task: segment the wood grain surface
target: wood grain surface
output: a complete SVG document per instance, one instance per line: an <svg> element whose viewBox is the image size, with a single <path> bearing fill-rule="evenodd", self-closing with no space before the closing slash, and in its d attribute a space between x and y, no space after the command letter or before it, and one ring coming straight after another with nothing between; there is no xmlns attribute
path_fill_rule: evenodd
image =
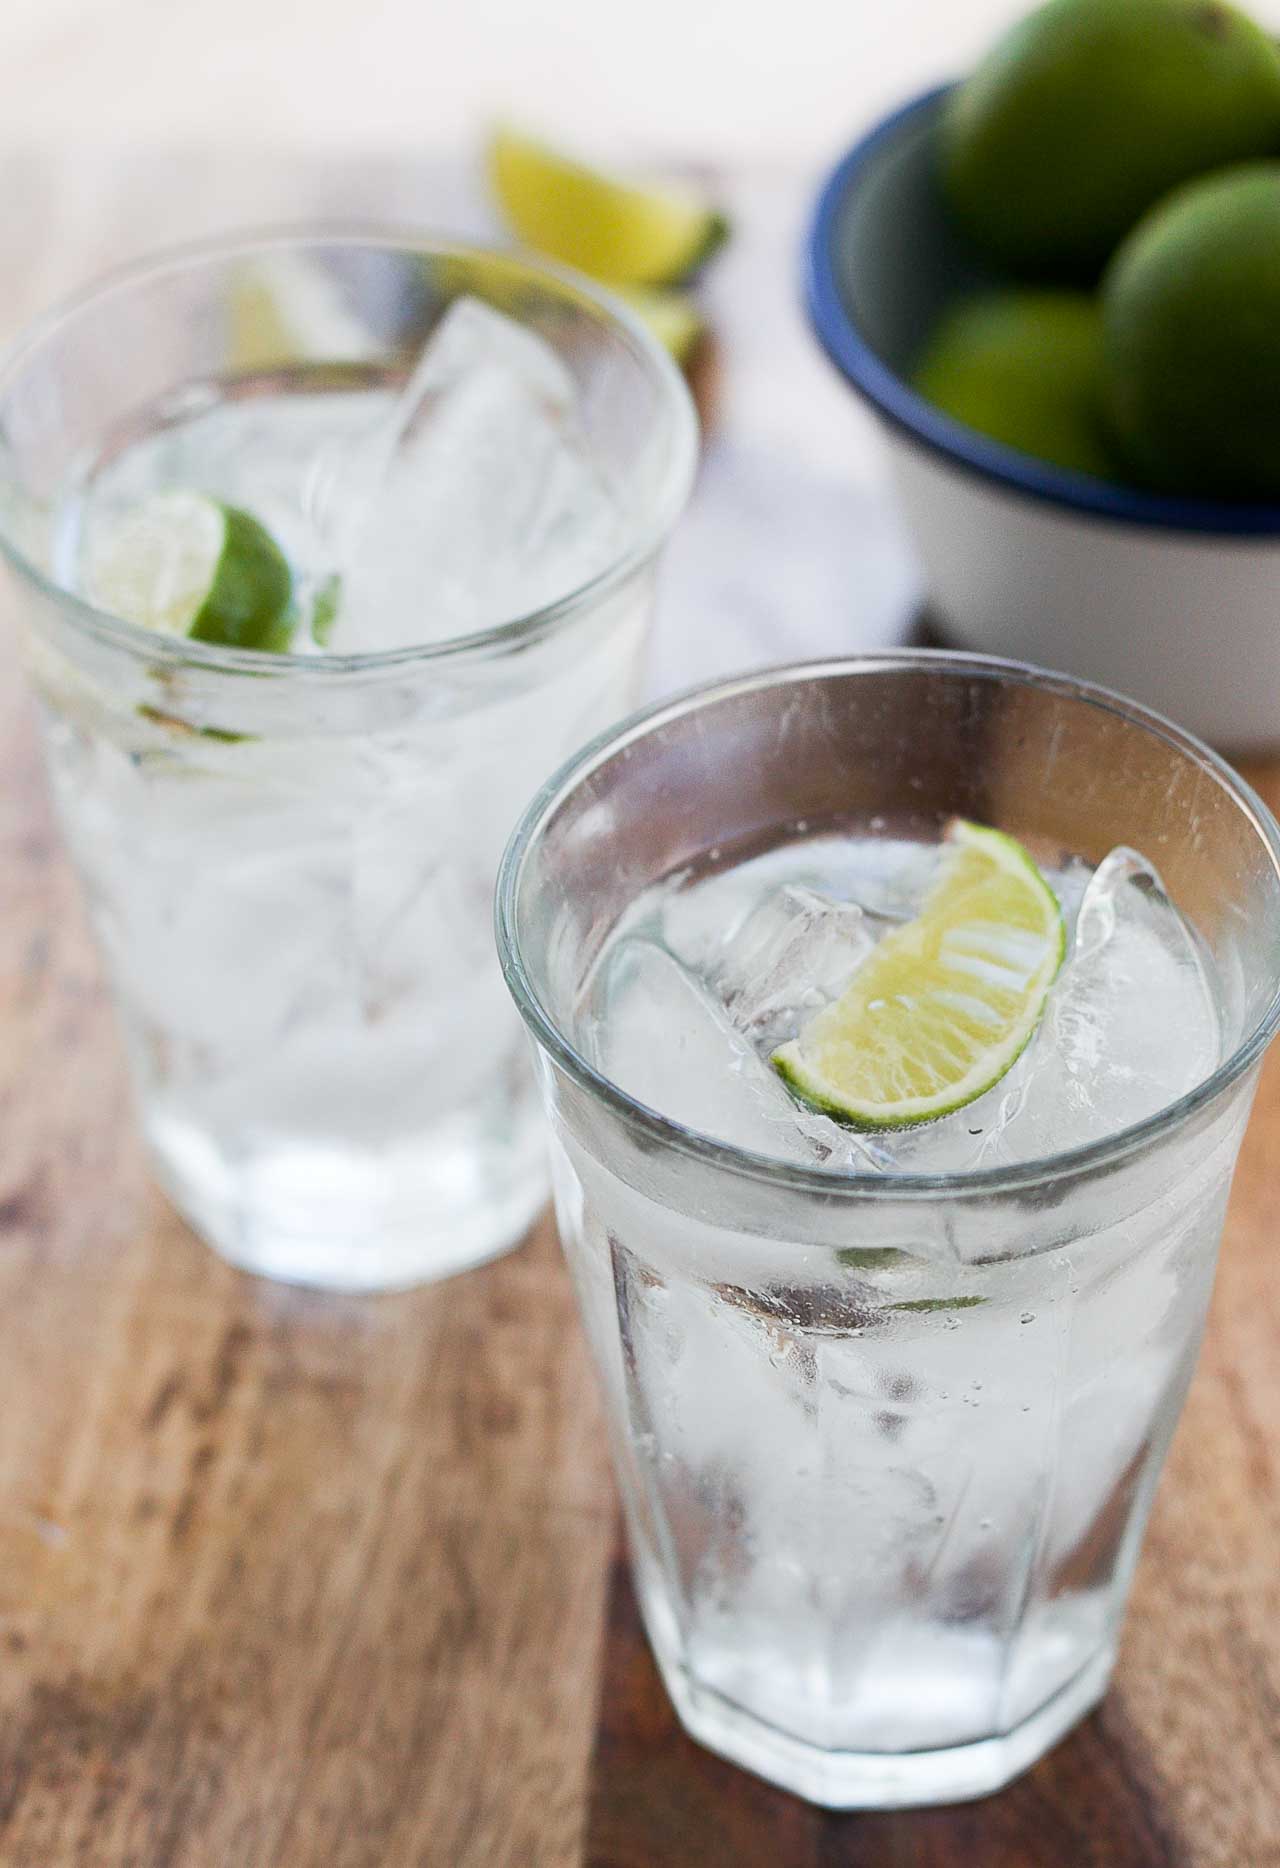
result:
<svg viewBox="0 0 1280 1868"><path fill-rule="evenodd" d="M825 1817L722 1764L684 1739L655 1680L621 1563L600 1416L566 1278L547 1222L508 1260L409 1296L353 1300L316 1297L237 1274L197 1242L148 1182L128 1111L120 1050L73 884L50 818L22 691L6 660L0 704L0 1868L733 1868L1280 1868L1280 1057L1270 1064L1241 1162L1207 1344L1154 1513L1113 1692L1102 1711L1008 1794L959 1810L886 1817ZM178 225L176 186L222 221L255 179L189 162L146 194L135 175L32 169L38 203L9 222L8 323L31 310L34 295ZM326 187L294 178L257 188L259 207L328 203ZM381 172L334 184L346 207L393 183ZM702 513L692 534L708 550L723 520ZM1252 774L1280 805L1280 767ZM726 664L747 657L726 630L718 648Z"/></svg>

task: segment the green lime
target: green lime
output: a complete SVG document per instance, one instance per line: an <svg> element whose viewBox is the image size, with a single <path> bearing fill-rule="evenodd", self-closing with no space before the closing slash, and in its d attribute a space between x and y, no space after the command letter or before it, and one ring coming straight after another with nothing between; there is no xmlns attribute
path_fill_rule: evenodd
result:
<svg viewBox="0 0 1280 1868"><path fill-rule="evenodd" d="M773 1053L772 1064L804 1101L857 1128L888 1128L920 1123L959 1109L989 1089L1009 1070L1036 1028L1065 951L1065 927L1055 895L1022 845L1001 832L956 819L949 827L938 873L916 918L879 941L840 999L817 1013L797 1038Z"/></svg>
<svg viewBox="0 0 1280 1868"><path fill-rule="evenodd" d="M1051 0L1006 32L948 102L942 134L942 177L945 194L965 229L999 263L1029 275L1093 278L1140 215L1172 187L1210 169L1280 149L1280 51L1259 26L1222 0Z"/></svg>
<svg viewBox="0 0 1280 1868"><path fill-rule="evenodd" d="M1114 473L1105 443L1102 404L1102 315L1094 297L1069 291L1006 291L981 295L959 302L943 317L911 375L918 393L954 419L1009 446L1056 465L1105 478Z"/></svg>
<svg viewBox="0 0 1280 1868"><path fill-rule="evenodd" d="M1105 279L1104 292L1106 402L1113 434L1136 473L1157 487L1194 494L1280 500L1280 162L1244 165L1189 184L1152 211L1119 250Z"/></svg>
<svg viewBox="0 0 1280 1868"><path fill-rule="evenodd" d="M88 591L97 606L156 632L239 648L281 651L287 649L293 626L292 579L288 563L274 539L251 514L199 493L177 492L152 496L128 513L93 557Z"/></svg>
<svg viewBox="0 0 1280 1868"><path fill-rule="evenodd" d="M728 223L697 190L669 186L638 186L589 167L518 130L502 126L492 137L488 153L490 174L497 199L512 230L527 245L599 279L616 285L661 286L677 284L695 271L728 236Z"/></svg>

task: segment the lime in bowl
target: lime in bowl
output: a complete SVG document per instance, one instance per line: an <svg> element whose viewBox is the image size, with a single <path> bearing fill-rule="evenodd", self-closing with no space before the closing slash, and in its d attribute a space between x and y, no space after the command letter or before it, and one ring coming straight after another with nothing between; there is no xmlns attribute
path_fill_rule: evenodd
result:
<svg viewBox="0 0 1280 1868"><path fill-rule="evenodd" d="M937 331L1008 283L976 256L948 213L939 182L942 128L950 86L919 96L874 126L838 161L819 191L806 238L805 295L812 330L837 371L871 409L883 429L891 482L919 556L930 615L945 638L967 648L1029 659L1119 688L1179 719L1213 743L1236 753L1270 750L1280 741L1280 636L1275 627L1275 592L1280 575L1280 505L1176 495L1118 482L1066 422L1063 378L1086 366L1089 337L1057 293L1045 293L1020 333L974 324L960 334L965 358L998 339L1015 373L1008 397L1025 425L1000 441L970 423L984 419L952 358L928 354ZM930 385L943 371L966 421L947 413L916 384Z"/></svg>

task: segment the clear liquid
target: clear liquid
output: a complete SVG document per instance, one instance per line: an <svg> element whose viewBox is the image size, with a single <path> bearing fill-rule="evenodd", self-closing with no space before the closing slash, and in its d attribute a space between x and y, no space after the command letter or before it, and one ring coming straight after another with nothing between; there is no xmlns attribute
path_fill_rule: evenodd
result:
<svg viewBox="0 0 1280 1868"><path fill-rule="evenodd" d="M726 1209L726 1188L695 1163L562 1132L556 1162L558 1214L608 1398L644 1616L666 1679L687 1725L712 1746L819 1801L840 1806L944 1801L998 1787L1070 1725L1103 1691L1149 1501L1194 1362L1242 1113L1234 1107L1215 1126L1113 1183L1103 1179L965 1208L945 1198L832 1207L779 1192ZM576 1034L600 1068L647 1104L701 1132L786 1161L878 1172L889 1189L896 1170L1031 1160L1124 1127L1176 1097L1213 1067L1229 1034L1227 1002L1192 934L1140 863L1048 864L1073 933L1073 950L1035 1045L1001 1086L963 1112L904 1137L856 1136L799 1108L767 1066L768 1050L836 992L882 932L916 911L937 856L934 846L868 834L795 840L737 865L714 859L642 896L606 941L583 988Z"/></svg>
<svg viewBox="0 0 1280 1868"><path fill-rule="evenodd" d="M120 1008L145 1130L158 1174L195 1226L237 1262L275 1276L356 1289L404 1285L468 1265L514 1243L545 1198L545 1151L521 1033L493 952L490 903L498 858L521 806L564 756L628 707L650 599L644 579L519 652L453 669L413 664L364 688L223 680L129 663L130 687L111 688L38 643L36 659L55 797L81 872ZM332 569L315 527L307 476L377 432L395 402L391 384L361 367L194 387L137 417L68 483L54 529L57 573L72 586L122 511L153 491L200 490L253 511L281 542L305 591ZM463 597L425 589L416 567L424 527L385 530L373 613L356 565L354 614L340 619L330 645L335 652L455 634ZM324 652L300 635L297 651Z"/></svg>

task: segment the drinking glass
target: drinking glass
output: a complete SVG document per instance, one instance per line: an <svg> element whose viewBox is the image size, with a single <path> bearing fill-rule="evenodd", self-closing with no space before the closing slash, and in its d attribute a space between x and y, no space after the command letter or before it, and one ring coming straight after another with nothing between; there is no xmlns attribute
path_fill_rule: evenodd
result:
<svg viewBox="0 0 1280 1868"><path fill-rule="evenodd" d="M17 579L19 635L34 686L56 806L81 876L122 1024L141 1123L156 1175L197 1230L235 1264L276 1277L347 1289L396 1288L472 1265L515 1244L545 1197L544 1144L520 1035L491 949L491 892L499 854L522 803L559 760L629 705L652 601L655 560L691 484L697 425L679 372L623 307L572 275L512 254L449 247L407 234L322 232L221 243L170 255L121 273L35 327L0 371L0 542ZM271 655L160 635L94 609L65 570L67 526L78 492L143 444L177 484L244 503L298 486L309 463L275 441L308 407L396 391L446 308L465 295L492 307L550 345L574 384L589 450L621 517L609 562L559 599L467 634L450 633L421 601L421 646L370 652ZM283 271L292 284L283 305L261 304L261 284Z"/></svg>
<svg viewBox="0 0 1280 1868"><path fill-rule="evenodd" d="M508 984L534 1039L553 1139L557 1217L604 1393L639 1602L656 1659L683 1724L710 1748L817 1803L839 1808L929 1804L991 1792L1033 1762L1105 1692L1147 1512L1189 1382L1206 1314L1228 1190L1262 1055L1280 1016L1280 830L1256 797L1209 749L1156 716L1094 687L998 660L917 652L781 669L706 689L638 716L577 755L535 798L508 848L498 882L498 940ZM694 1132L632 1099L592 1067L575 1035L585 983L612 929L643 889L711 861L724 869L779 842L912 819L927 836L954 813L1095 862L1120 843L1150 857L1213 962L1225 1035L1221 1065L1173 1106L1088 1146L1020 1165L933 1175L841 1171L768 1159ZM652 1043L668 1041L655 1006Z"/></svg>

